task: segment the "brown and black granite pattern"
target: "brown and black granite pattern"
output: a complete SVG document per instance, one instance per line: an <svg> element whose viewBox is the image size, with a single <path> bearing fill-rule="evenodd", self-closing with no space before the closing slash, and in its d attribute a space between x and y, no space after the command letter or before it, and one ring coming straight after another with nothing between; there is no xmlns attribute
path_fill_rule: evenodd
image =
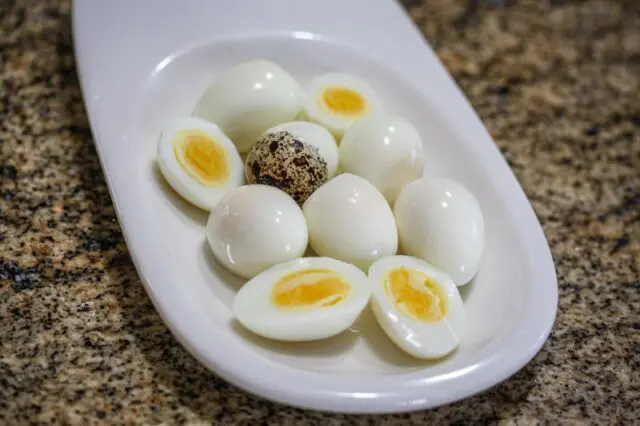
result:
<svg viewBox="0 0 640 426"><path fill-rule="evenodd" d="M640 4L635 0L559 0L405 1L409 11L480 114L533 204L552 249L559 277L560 303L556 326L542 351L517 375L483 394L434 410L394 416L341 416L292 409L252 397L208 372L178 345L152 307L136 275L125 246L92 143L74 69L68 1L3 0L0 4L0 424L93 424L104 423L175 424L481 424L550 424L571 423L636 424L640 423Z"/></svg>

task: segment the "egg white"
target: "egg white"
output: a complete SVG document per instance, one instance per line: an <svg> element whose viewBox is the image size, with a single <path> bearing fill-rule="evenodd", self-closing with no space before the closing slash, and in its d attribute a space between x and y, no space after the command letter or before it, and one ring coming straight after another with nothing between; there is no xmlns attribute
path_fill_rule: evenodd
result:
<svg viewBox="0 0 640 426"><path fill-rule="evenodd" d="M354 121L364 116L371 114L379 113L383 111L382 103L373 89L367 82L356 76L344 73L329 73L317 77L312 80L309 86L303 108L303 117L307 120L315 122L327 128L339 141L342 137L345 131L352 125ZM330 110L321 98L327 88L342 88L350 90L360 95L365 100L365 110L358 114L341 114Z"/></svg>
<svg viewBox="0 0 640 426"><path fill-rule="evenodd" d="M207 239L214 255L220 263L235 274L245 278L250 278L273 265L300 257L305 253L308 241L308 232L303 213L295 201L283 191L274 187L256 184L239 187L232 190L220 200L209 216L206 231Z"/></svg>
<svg viewBox="0 0 640 426"><path fill-rule="evenodd" d="M423 158L422 141L418 132L409 121L401 117L382 114L370 114L356 121L345 133L340 144L339 151L341 170L346 173L351 173L363 177L379 189L391 205L400 191L406 184L421 177L423 169Z"/></svg>
<svg viewBox="0 0 640 426"><path fill-rule="evenodd" d="M466 284L475 276L480 266L484 245L484 220L482 210L475 196L463 185L451 179L443 178L422 178L409 183L402 189L395 202L393 210L398 228L400 248L406 254L418 257L447 273L458 286Z"/></svg>
<svg viewBox="0 0 640 426"><path fill-rule="evenodd" d="M396 254L398 246L398 234L392 211L382 194L370 183L361 177L345 173L337 176L316 190L303 205L303 210L309 231L309 242L312 248L318 255L331 257L354 264L366 271L375 260L387 256Z"/></svg>
<svg viewBox="0 0 640 426"><path fill-rule="evenodd" d="M230 137L241 153L247 152L259 136L272 126L295 119L299 114L302 108L304 93L296 80L285 70L275 63L265 60L252 60L238 65L219 76L206 90L196 104L193 114L215 123Z"/></svg>
<svg viewBox="0 0 640 426"><path fill-rule="evenodd" d="M420 259L408 256L391 256L379 260L372 265L368 274L372 286L371 307L378 322L389 338L400 348L410 355L423 359L434 359L442 357L453 351L458 345L463 336L466 326L466 320L463 303L457 288L446 273L439 270ZM388 272L402 266L420 271L429 277L443 289L447 300L447 311L444 317L436 322L428 322L415 319L402 312L390 299L384 287L384 278Z"/></svg>
<svg viewBox="0 0 640 426"><path fill-rule="evenodd" d="M235 146L218 126L200 118L190 117L175 119L161 132L158 143L156 161L161 173L173 189L186 200L198 207L205 210L211 210L219 200L231 189L242 185L244 181L243 162ZM230 173L225 183L215 187L209 187L202 184L192 177L179 162L174 151L175 140L182 131L196 130L204 133L213 139L219 146L223 148Z"/></svg>
<svg viewBox="0 0 640 426"><path fill-rule="evenodd" d="M309 341L327 338L338 334L350 327L367 305L370 294L370 285L366 275L355 266L330 258L316 257L318 258L302 258L276 265L257 275L243 286L236 295L233 306L234 316L244 327L261 336L271 339L285 341ZM272 287L278 279L292 272L310 268L321 268L336 271L352 287L347 296L341 301L334 305L322 307L311 307L300 309L284 309L277 306L271 300Z"/></svg>

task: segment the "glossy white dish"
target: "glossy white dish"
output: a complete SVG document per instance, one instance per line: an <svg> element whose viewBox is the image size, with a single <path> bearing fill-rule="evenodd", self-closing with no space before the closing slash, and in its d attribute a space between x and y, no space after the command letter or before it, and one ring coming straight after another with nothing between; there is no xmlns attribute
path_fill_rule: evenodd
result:
<svg viewBox="0 0 640 426"><path fill-rule="evenodd" d="M225 2L200 0L186 3L167 0L125 1L88 0L74 3L73 19L76 56L82 88L95 142L126 241L144 286L156 308L178 340L207 367L243 389L269 399L301 407L340 412L397 412L433 407L472 395L500 382L526 364L542 346L552 326L557 306L557 282L549 248L529 202L479 119L398 4L389 0L299 2L286 0ZM427 363L412 359L395 347L376 323L368 309L350 330L329 340L302 344L279 344L252 336L231 319L233 296L242 282L214 261L205 238L206 213L188 205L169 189L153 162L159 131L169 120L190 114L200 94L216 75L238 63L261 57L278 62L305 85L312 76L329 71L351 72L371 82L388 109L414 122L424 141L425 175L458 179L476 195L484 212L486 249L476 279L461 289L470 328L456 352L442 361Z"/></svg>

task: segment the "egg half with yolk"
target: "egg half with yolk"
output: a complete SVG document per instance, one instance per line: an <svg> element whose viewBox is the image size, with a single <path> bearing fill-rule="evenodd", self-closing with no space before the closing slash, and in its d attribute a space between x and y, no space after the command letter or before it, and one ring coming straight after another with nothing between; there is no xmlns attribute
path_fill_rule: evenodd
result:
<svg viewBox="0 0 640 426"><path fill-rule="evenodd" d="M367 82L356 76L344 73L329 73L317 77L312 80L307 91L307 96L303 109L303 116L310 121L318 123L325 127L339 140L354 121L367 115L382 112L382 104L375 92Z"/></svg>
<svg viewBox="0 0 640 426"><path fill-rule="evenodd" d="M199 118L191 117L175 120L161 132L158 145L157 156L157 163L162 174L173 189L185 199L196 206L206 210L211 210L218 200L231 189L243 185L243 165L242 160L236 148L229 138L215 125Z"/></svg>
<svg viewBox="0 0 640 426"><path fill-rule="evenodd" d="M234 316L244 327L261 336L271 339L283 341L312 341L330 337L339 334L351 326L366 306L370 295L370 286L366 275L358 268L350 264L329 258L317 257L298 259L276 265L258 274L241 288L235 298L233 308Z"/></svg>
<svg viewBox="0 0 640 426"><path fill-rule="evenodd" d="M447 274L417 258L406 256L390 256L377 261L369 268L369 278L372 285L371 306L377 321L388 336L397 346L407 353L417 358L432 359L443 357L453 351L458 345L465 331L466 323L463 303L457 288Z"/></svg>

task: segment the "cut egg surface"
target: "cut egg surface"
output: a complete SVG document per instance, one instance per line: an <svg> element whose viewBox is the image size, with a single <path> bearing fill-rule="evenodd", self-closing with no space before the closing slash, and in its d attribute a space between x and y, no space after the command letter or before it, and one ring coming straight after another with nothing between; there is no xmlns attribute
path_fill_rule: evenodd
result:
<svg viewBox="0 0 640 426"><path fill-rule="evenodd" d="M161 132L158 145L157 156L157 163L162 174L173 189L186 200L200 208L210 210L230 189L243 185L243 162L233 143L222 131L219 127L202 119L191 117L175 120Z"/></svg>
<svg viewBox="0 0 640 426"><path fill-rule="evenodd" d="M329 73L317 77L310 83L303 111L305 117L309 120L317 123L325 127L339 140L355 120L373 113L383 112L382 104L378 97L369 84L360 78L353 75L342 73Z"/></svg>
<svg viewBox="0 0 640 426"><path fill-rule="evenodd" d="M298 259L276 265L262 272L246 283L238 292L234 301L233 312L236 319L245 327L255 333L266 338L283 341L312 341L326 338L339 334L351 326L367 305L370 295L370 284L366 275L359 268L347 263L326 257L311 257Z"/></svg>
<svg viewBox="0 0 640 426"><path fill-rule="evenodd" d="M456 287L448 275L420 259L407 256L391 256L379 260L373 264L369 270L369 278L372 285L371 306L378 323L392 341L401 349L413 357L424 359L435 359L447 355L457 347L465 330L466 324L463 302Z"/></svg>
<svg viewBox="0 0 640 426"><path fill-rule="evenodd" d="M285 70L275 63L265 60L255 60L240 64L224 73L209 86L197 103L193 115L217 124L231 139L241 153L247 152L258 137L270 128L278 124L295 119L301 111L304 97L302 89L294 78Z"/></svg>

